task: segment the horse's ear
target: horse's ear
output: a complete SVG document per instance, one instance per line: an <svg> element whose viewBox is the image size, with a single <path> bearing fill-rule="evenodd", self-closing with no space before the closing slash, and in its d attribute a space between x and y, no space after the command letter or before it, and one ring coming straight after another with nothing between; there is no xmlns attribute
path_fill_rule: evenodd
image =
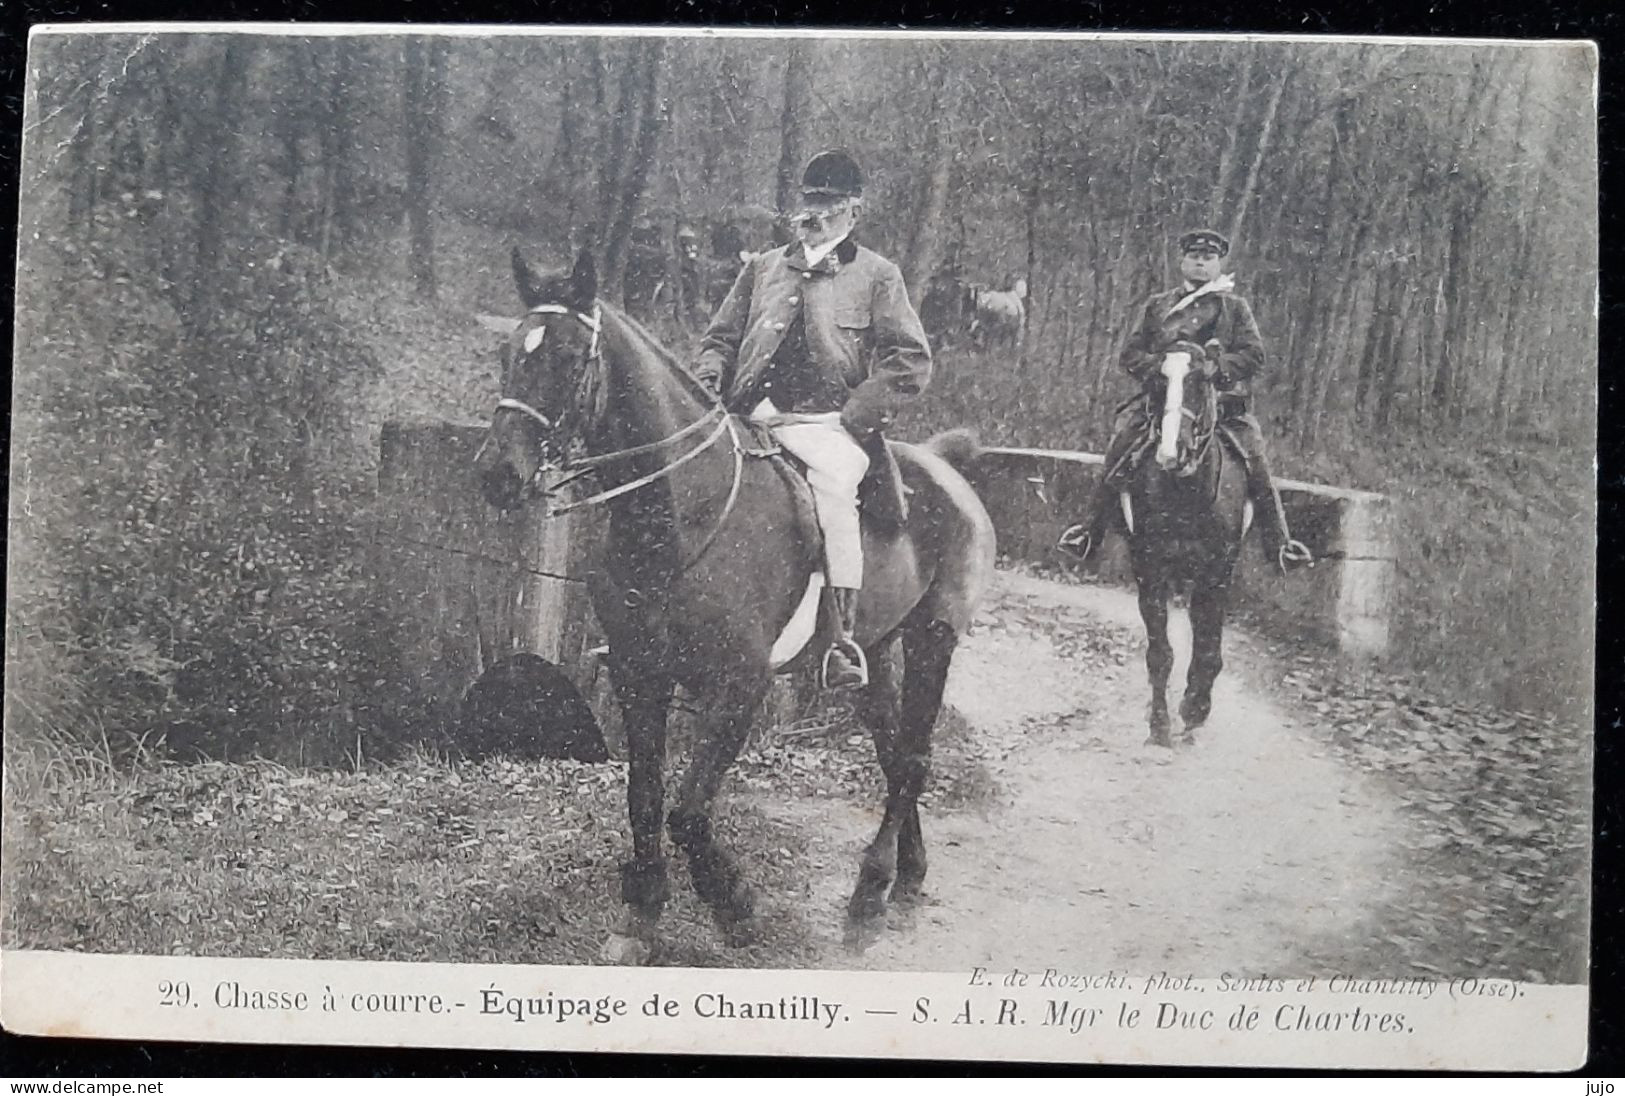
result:
<svg viewBox="0 0 1625 1096"><path fill-rule="evenodd" d="M511 261L517 292L522 301L527 308L533 308L542 302L542 296L529 266L516 244L511 250Z"/></svg>
<svg viewBox="0 0 1625 1096"><path fill-rule="evenodd" d="M571 273L569 287L572 306L584 313L591 308L597 296L598 290L598 277L595 263L589 250L584 248L579 253Z"/></svg>

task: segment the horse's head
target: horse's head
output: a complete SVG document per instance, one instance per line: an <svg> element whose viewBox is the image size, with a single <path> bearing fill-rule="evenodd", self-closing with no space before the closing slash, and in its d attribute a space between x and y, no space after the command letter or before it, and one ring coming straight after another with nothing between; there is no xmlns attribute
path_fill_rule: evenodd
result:
<svg viewBox="0 0 1625 1096"><path fill-rule="evenodd" d="M601 411L600 355L602 314L596 302L597 272L589 253L581 252L570 274L537 278L516 248L511 255L516 285L527 312L513 330L503 348L501 395L485 442L475 461L485 498L499 509L511 509L520 504L539 475L581 440Z"/></svg>
<svg viewBox="0 0 1625 1096"><path fill-rule="evenodd" d="M1158 408L1159 436L1156 457L1158 467L1186 476L1198 466L1207 449L1215 424L1216 394L1211 382L1197 364L1198 359L1188 350L1178 349L1165 353L1159 371L1165 382L1162 393L1162 406Z"/></svg>

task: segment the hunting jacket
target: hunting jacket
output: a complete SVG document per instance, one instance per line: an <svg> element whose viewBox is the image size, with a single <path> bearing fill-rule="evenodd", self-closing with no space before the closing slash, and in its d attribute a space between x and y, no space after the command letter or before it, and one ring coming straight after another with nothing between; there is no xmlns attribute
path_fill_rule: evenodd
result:
<svg viewBox="0 0 1625 1096"><path fill-rule="evenodd" d="M1220 348L1215 384L1219 395L1248 399L1251 395L1251 381L1266 365L1266 349L1250 306L1244 298L1231 294L1217 295L1218 316L1210 326L1198 331L1191 341L1203 346L1214 340ZM1164 327L1170 308L1188 294L1188 290L1180 286L1153 295L1143 308L1139 323L1124 348L1119 363L1121 368L1143 384L1152 380L1167 348L1178 338L1170 338Z"/></svg>
<svg viewBox="0 0 1625 1096"><path fill-rule="evenodd" d="M900 404L917 395L928 385L932 370L931 353L919 319L909 301L901 272L894 263L847 239L813 268L808 266L802 244L796 242L755 255L746 262L703 337L695 372L700 379L723 396L728 409L745 414L762 398L761 383L792 326L802 320L809 367L844 378L848 391L845 407L799 409L807 411L840 410L845 427L861 439L890 424Z"/></svg>

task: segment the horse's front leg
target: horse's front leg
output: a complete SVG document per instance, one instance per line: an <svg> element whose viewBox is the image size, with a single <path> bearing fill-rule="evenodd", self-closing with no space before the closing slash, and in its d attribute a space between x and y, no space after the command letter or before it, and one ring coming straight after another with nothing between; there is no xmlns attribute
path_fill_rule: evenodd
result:
<svg viewBox="0 0 1625 1096"><path fill-rule="evenodd" d="M669 678L644 673L611 660L611 674L622 713L629 758L628 810L633 839L633 858L621 866L622 897L626 907L621 925L612 933L601 950L602 958L621 965L640 965L650 959L656 942L657 923L670 892L661 830L667 721L674 684Z"/></svg>
<svg viewBox="0 0 1625 1096"><path fill-rule="evenodd" d="M1180 707L1183 742L1194 742L1193 730L1205 723L1211 711L1213 685L1222 668L1222 638L1228 590L1226 585L1211 586L1199 584L1192 591L1189 610L1192 632L1192 652L1184 695Z"/></svg>
<svg viewBox="0 0 1625 1096"><path fill-rule="evenodd" d="M715 798L725 777L736 760L771 683L771 672L765 664L728 671L711 687L703 690L697 698L699 709L706 714L692 758L667 824L674 841L689 857L690 874L697 892L710 908L731 945L752 943L755 936L754 895L730 854L718 842L713 831L712 816Z"/></svg>
<svg viewBox="0 0 1625 1096"><path fill-rule="evenodd" d="M1171 748L1169 713L1166 696L1166 690L1173 663L1173 649L1168 637L1168 587L1161 579L1146 579L1138 581L1138 601L1148 640L1146 662L1151 689L1149 716L1150 734L1146 744Z"/></svg>

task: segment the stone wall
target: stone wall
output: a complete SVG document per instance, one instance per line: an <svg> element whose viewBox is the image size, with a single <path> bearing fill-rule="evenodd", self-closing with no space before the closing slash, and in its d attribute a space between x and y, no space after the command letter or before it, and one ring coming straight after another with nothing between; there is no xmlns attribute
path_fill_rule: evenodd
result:
<svg viewBox="0 0 1625 1096"><path fill-rule="evenodd" d="M1352 658L1376 658L1386 654L1394 586L1393 511L1384 495L1292 480L1279 480L1282 497L1293 531L1320 559L1315 567L1282 578L1264 558L1253 531L1239 568L1233 604L1334 645ZM1061 562L1068 559L1052 547L1062 530L1083 515L1103 468L1103 457L1092 453L998 447L983 452L971 475L993 518L1003 555L1036 562ZM1099 573L1106 581L1132 582L1125 543L1112 535L1104 548Z"/></svg>

